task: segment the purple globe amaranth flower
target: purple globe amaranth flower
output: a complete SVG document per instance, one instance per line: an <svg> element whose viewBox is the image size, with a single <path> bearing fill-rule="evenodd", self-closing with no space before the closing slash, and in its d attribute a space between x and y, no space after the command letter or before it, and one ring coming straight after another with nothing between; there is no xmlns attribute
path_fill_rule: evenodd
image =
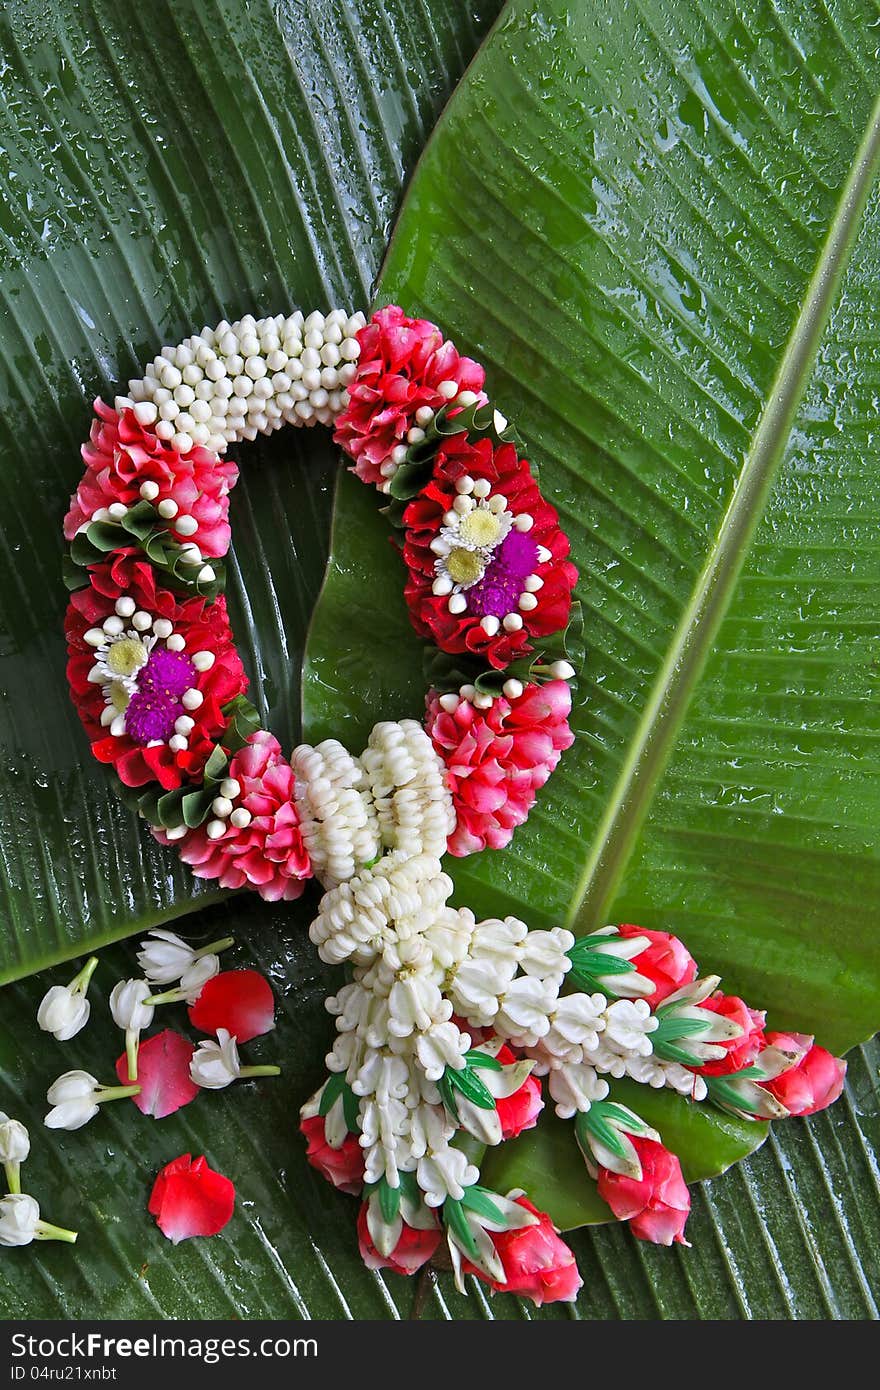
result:
<svg viewBox="0 0 880 1390"><path fill-rule="evenodd" d="M137 688L126 709L126 731L137 744L146 745L154 740L167 741L173 733L176 719L185 712L182 702L184 693L196 684L196 670L188 655L158 647L151 654L138 679Z"/></svg>
<svg viewBox="0 0 880 1390"><path fill-rule="evenodd" d="M501 619L510 612L516 612L524 581L535 569L538 556L538 544L526 533L512 530L500 545L481 579L466 591L468 613L480 616L494 616Z"/></svg>

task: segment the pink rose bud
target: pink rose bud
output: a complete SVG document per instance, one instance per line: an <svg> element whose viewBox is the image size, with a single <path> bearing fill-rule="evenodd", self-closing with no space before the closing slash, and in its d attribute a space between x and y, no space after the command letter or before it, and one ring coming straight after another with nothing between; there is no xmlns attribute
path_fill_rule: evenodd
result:
<svg viewBox="0 0 880 1390"><path fill-rule="evenodd" d="M813 1043L793 1066L763 1085L788 1111L790 1116L800 1116L813 1114L827 1107L837 1100L843 1089L847 1065L844 1060L836 1057L820 1046ZM766 1044L790 1052L796 1052L801 1035L767 1033Z"/></svg>
<svg viewBox="0 0 880 1390"><path fill-rule="evenodd" d="M340 1148L331 1147L326 1141L324 1116L316 1115L301 1121L300 1128L308 1143L307 1160L325 1179L341 1191L358 1196L362 1189L364 1178L364 1166L363 1153L356 1134L349 1133Z"/></svg>
<svg viewBox="0 0 880 1390"><path fill-rule="evenodd" d="M628 1221L633 1234L640 1239L669 1246L673 1243L688 1244L683 1235L690 1208L690 1193L683 1179L678 1157L656 1141L631 1135L631 1141L637 1152L642 1168L641 1180L600 1167L598 1175L598 1192L618 1219Z"/></svg>
<svg viewBox="0 0 880 1390"><path fill-rule="evenodd" d="M426 1229L412 1228L403 1221L401 1235L395 1247L388 1256L382 1256L376 1248L371 1238L367 1224L368 1203L364 1202L359 1213L357 1225L360 1253L365 1265L371 1269L388 1269L402 1275L412 1275L433 1257L442 1238L442 1232L439 1225Z"/></svg>
<svg viewBox="0 0 880 1390"><path fill-rule="evenodd" d="M727 996L719 992L699 1005L702 1009L715 1013L737 1024L742 1031L739 1035L719 1045L726 1049L724 1058L704 1063L696 1069L702 1076L721 1076L740 1071L748 1067L754 1062L765 1045L763 1030L765 1022L765 1013L750 1009L738 996Z"/></svg>
<svg viewBox="0 0 880 1390"><path fill-rule="evenodd" d="M637 936L647 938L651 945L631 960L639 975L651 980L655 986L654 992L646 997L653 1010L672 993L693 982L697 974L697 964L680 940L672 934L663 931L646 929L630 924L622 924L617 927L618 934L626 939Z"/></svg>
<svg viewBox="0 0 880 1390"><path fill-rule="evenodd" d="M514 1230L489 1233L503 1265L506 1282L502 1284L486 1279L485 1275L464 1260L463 1267L466 1272L474 1274L489 1283L494 1292L503 1292L530 1299L537 1305L560 1301L573 1302L582 1284L574 1254L559 1236L547 1215L538 1211L528 1199L522 1196L515 1199L516 1203L539 1218L539 1223Z"/></svg>
<svg viewBox="0 0 880 1390"><path fill-rule="evenodd" d="M496 1111L502 1127L502 1139L507 1140L515 1137L525 1130L533 1128L543 1107L541 1081L533 1075L529 1075L521 1087L509 1097L496 1099ZM516 1063L517 1059L512 1050L504 1044L497 1054L497 1060L504 1066Z"/></svg>

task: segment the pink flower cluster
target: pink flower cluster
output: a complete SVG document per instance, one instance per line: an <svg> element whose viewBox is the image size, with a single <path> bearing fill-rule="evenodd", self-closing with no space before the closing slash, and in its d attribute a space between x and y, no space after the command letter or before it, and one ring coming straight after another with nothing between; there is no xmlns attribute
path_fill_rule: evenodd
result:
<svg viewBox="0 0 880 1390"><path fill-rule="evenodd" d="M184 455L157 437L153 430L140 424L134 411L126 408L121 414L99 399L94 402L95 415L88 444L82 445L82 456L87 466L64 522L64 537L71 541L79 529L99 512L117 502L131 508L148 493L155 506L171 501L178 510L168 522L170 532L181 544L196 543L203 556L213 558L225 555L230 545L229 492L237 481L238 471L234 462L198 445Z"/></svg>
<svg viewBox="0 0 880 1390"><path fill-rule="evenodd" d="M397 305L378 310L357 336L361 350L357 365L357 375L349 387L349 406L337 419L334 439L355 461L354 472L366 483L380 484L385 480L381 470L397 445L405 444L408 431L417 424L416 414L424 406L435 412L449 402L438 389L441 382L453 381L459 391L470 390L483 399L484 369L472 359L460 356L451 342L445 341L438 327L426 320L409 318Z"/></svg>
<svg viewBox="0 0 880 1390"><path fill-rule="evenodd" d="M515 700L500 696L485 710L477 708L470 699L460 698L455 708L449 708L455 697L439 697L435 691L428 696L425 726L436 751L443 761L457 817L456 827L448 842L449 853L463 857L487 848L500 849L510 842L515 828L526 820L539 791L554 770L563 751L572 744L574 736L568 724L572 696L567 682L559 680L542 685L527 685Z"/></svg>
<svg viewBox="0 0 880 1390"><path fill-rule="evenodd" d="M248 826L238 829L229 821L223 835L216 839L210 838L204 825L188 833L180 843L182 858L198 877L218 880L223 888L236 889L251 886L267 901L298 899L304 889L304 882L313 872L301 835L297 810L293 799L295 776L274 736L262 729L251 735L246 745L231 758L227 775L240 783L241 790L235 804L251 814ZM160 843L169 843L164 831L153 831Z"/></svg>

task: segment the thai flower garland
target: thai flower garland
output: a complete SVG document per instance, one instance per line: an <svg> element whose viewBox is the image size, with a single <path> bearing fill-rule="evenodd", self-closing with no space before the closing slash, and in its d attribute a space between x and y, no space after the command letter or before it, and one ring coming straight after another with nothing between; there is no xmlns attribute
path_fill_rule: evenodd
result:
<svg viewBox="0 0 880 1390"><path fill-rule="evenodd" d="M434 1257L444 1240L459 1286L466 1272L539 1301L574 1297L581 1282L571 1252L524 1194L491 1192L480 1184L480 1153L535 1124L546 1090L560 1117L573 1120L576 1139L608 1209L646 1240L681 1243L690 1200L678 1159L634 1111L613 1098L612 1083L622 1077L759 1120L812 1112L837 1098L845 1066L803 1035L766 1033L763 1015L721 992L673 936L630 926L611 927L577 940L567 930L532 931L515 917L478 922L468 908L452 908L441 857L506 846L573 738L568 722L579 637L569 544L505 418L486 401L483 368L457 351L434 325L391 306L366 319L339 311L220 324L163 351L111 406L97 401L83 478L66 517L69 683L96 758L115 767L127 798L163 844L174 844L197 875L274 900L297 898L311 875L326 889L310 934L323 960L348 967L348 980L327 1003L337 1028L325 1083L301 1111L311 1162L339 1188L365 1196L358 1233L366 1263L410 1273ZM406 570L405 595L414 629L428 643L426 719L379 722L359 755L332 739L284 755L275 737L259 728L222 596L230 493L238 472L226 449L287 424L331 424L358 477L381 492ZM229 1034L204 1063L223 1078L236 1072L236 1039ZM124 997L117 1021L136 1018L140 1000Z"/></svg>

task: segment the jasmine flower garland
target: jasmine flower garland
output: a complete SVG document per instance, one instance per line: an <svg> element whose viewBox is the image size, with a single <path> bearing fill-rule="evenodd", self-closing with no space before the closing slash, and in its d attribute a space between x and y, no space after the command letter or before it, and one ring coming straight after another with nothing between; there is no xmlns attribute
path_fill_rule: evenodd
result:
<svg viewBox="0 0 880 1390"><path fill-rule="evenodd" d="M367 1264L412 1274L445 1243L460 1287L466 1273L538 1301L574 1297L581 1282L571 1253L525 1195L493 1193L480 1185L479 1154L535 1123L547 1092L610 1208L643 1239L681 1242L690 1201L677 1158L637 1113L616 1103L609 1082L621 1076L753 1119L812 1112L837 1098L845 1067L803 1035L767 1033L763 1016L717 988L674 937L621 923L580 939L560 928L534 932L515 917L478 921L466 906L450 907L452 884L440 860L507 845L573 739L568 719L580 643L569 542L504 416L488 403L482 366L459 353L436 326L390 305L371 316L337 310L220 323L163 350L110 406L98 400L81 481L66 518L68 683L95 757L115 769L127 800L162 844L174 845L196 875L276 901L295 899L314 875L326 889L310 933L322 959L351 973L327 1006L337 1022L326 1081L301 1111L311 1162L337 1186L365 1198L357 1231ZM282 425L328 424L360 480L376 488L398 539L409 618L426 645L428 684L425 719L380 720L359 753L332 739L285 754L251 706L223 595L231 491L238 473L226 450ZM110 998L114 1019L125 1032L128 1080L137 1078L139 1036L158 1004L188 1000L207 1012L209 995L225 990L215 943L195 952L171 932L144 942L140 961L149 980L120 982ZM219 1025L188 1059L186 1085L213 1090L278 1068L241 1066L238 1033ZM134 1087L103 1088L90 1074L72 1071L51 1087L49 1125L77 1127ZM68 987L55 987L41 1007L41 1027L71 1038L88 1016L88 967ZM168 1192L222 1178L184 1156L163 1175L156 1217L182 1239ZM0 1239L20 1244L40 1233L37 1205L13 1192L0 1216ZM11 1155L17 1135L0 1131Z"/></svg>

